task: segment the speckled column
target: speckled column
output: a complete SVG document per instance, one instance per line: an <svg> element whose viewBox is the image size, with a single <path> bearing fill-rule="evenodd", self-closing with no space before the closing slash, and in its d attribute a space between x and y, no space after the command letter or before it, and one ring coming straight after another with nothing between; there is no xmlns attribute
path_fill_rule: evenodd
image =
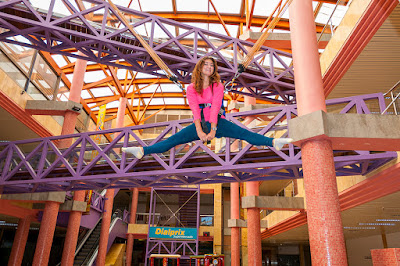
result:
<svg viewBox="0 0 400 266"><path fill-rule="evenodd" d="M61 266L72 266L74 262L77 243L79 232L80 225L81 221L82 212L78 211L71 211L69 217L68 226L62 254ZM75 201L85 201L85 191L75 191L73 199Z"/></svg>
<svg viewBox="0 0 400 266"><path fill-rule="evenodd" d="M23 258L24 253L27 240L29 233L30 226L32 219L32 217L28 216L29 217L19 219L18 226L14 239L12 248L10 256L8 263L8 266L16 266L21 265Z"/></svg>
<svg viewBox="0 0 400 266"><path fill-rule="evenodd" d="M105 261L107 252L107 248L109 236L109 232L113 207L113 203L115 191L114 189L108 189L105 196L106 198L104 209L102 222L101 227L101 231L99 244L97 260L96 261L96 265L101 266L105 265ZM123 127L126 107L127 98L121 97L119 103L116 121L116 127L119 128Z"/></svg>
<svg viewBox="0 0 400 266"><path fill-rule="evenodd" d="M331 142L327 140L315 140L304 143L301 148L304 177L305 194L307 206L307 215L312 262L313 265L337 265L343 266L347 265L346 252L338 198L338 194ZM292 47L295 73L296 95L299 116L319 110L326 110L315 30L315 25L311 0L294 0L290 7L290 26L292 42Z"/></svg>
<svg viewBox="0 0 400 266"><path fill-rule="evenodd" d="M108 189L105 196L106 197L101 227L101 231L100 238L98 252L96 263L97 266L104 266L107 252L107 248L109 236L109 232L111 221L113 202L115 190L113 189Z"/></svg>
<svg viewBox="0 0 400 266"><path fill-rule="evenodd" d="M240 266L240 227L232 227L231 230L231 265L234 266ZM230 190L231 210L231 219L240 219L239 210L239 183L235 182L237 183L231 183L230 186Z"/></svg>
<svg viewBox="0 0 400 266"><path fill-rule="evenodd" d="M116 124L116 128L120 128L124 127L124 121L126 109L127 99L128 98L122 97L119 100L119 106L117 111Z"/></svg>
<svg viewBox="0 0 400 266"><path fill-rule="evenodd" d="M377 249L371 250L371 253L373 266L400 266L400 249L398 248L387 248L383 249Z"/></svg>
<svg viewBox="0 0 400 266"><path fill-rule="evenodd" d="M247 214L248 244L248 265L261 266L262 264L262 251L261 247L260 216L260 208L247 208ZM250 182L246 182L246 196L259 196L259 182L255 181Z"/></svg>
<svg viewBox="0 0 400 266"><path fill-rule="evenodd" d="M76 249L82 213L83 212L77 211L71 211L69 218L67 231L63 249L61 264L63 266L72 266L74 261L74 256ZM87 61L78 59L75 64L71 87L70 89L69 100L76 102L80 102L82 88L83 86L84 77L86 70ZM73 134L75 129L78 113L68 111L65 115L64 120L62 131L61 135ZM73 201L85 201L85 191L75 191ZM61 142L60 145L61 148L66 148L72 143L72 139L68 139Z"/></svg>
<svg viewBox="0 0 400 266"><path fill-rule="evenodd" d="M247 239L248 245L248 265L262 266L262 256L260 222L260 208L247 208L247 223L248 235ZM259 182L253 181L255 182L246 182L246 196L259 196ZM245 106L252 105L256 105L256 99L253 97L245 96L244 99ZM255 119L251 116L247 116L243 124L247 126Z"/></svg>
<svg viewBox="0 0 400 266"><path fill-rule="evenodd" d="M69 99L70 100L75 102L80 103L82 89L84 80L84 76L86 72L87 61L78 59L75 64L73 76L70 90ZM67 111L64 117L64 121L61 133L60 135L64 135L73 134L75 129L78 113L71 111ZM65 139L60 142L59 147L63 148L67 147L72 143L72 139ZM79 50L78 55L84 55Z"/></svg>
<svg viewBox="0 0 400 266"><path fill-rule="evenodd" d="M132 191L132 198L130 216L129 224L135 224L136 220L136 216L138 199L138 195L139 193L138 188L133 188ZM132 258L134 239L133 234L128 234L127 240L126 257L126 266L130 266L132 262Z"/></svg>
<svg viewBox="0 0 400 266"><path fill-rule="evenodd" d="M231 266L240 266L240 246L241 242L240 241L240 227L232 227L231 230ZM240 219L240 206L239 202L240 198L239 191L239 183L230 183L230 192L231 210L230 219ZM238 151L239 141L234 141L231 146L231 151ZM234 113L238 112L238 109L233 109L229 112Z"/></svg>
<svg viewBox="0 0 400 266"><path fill-rule="evenodd" d="M39 235L38 237L32 265L35 266L39 266L48 265L49 258L53 240L54 233L56 225L59 208L60 203L56 202L46 202L44 211L42 221L40 225Z"/></svg>

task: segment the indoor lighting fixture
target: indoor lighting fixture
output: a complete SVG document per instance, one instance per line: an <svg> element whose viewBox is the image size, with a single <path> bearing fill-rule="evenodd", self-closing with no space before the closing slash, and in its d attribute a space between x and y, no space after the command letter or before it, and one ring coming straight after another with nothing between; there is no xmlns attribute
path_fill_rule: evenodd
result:
<svg viewBox="0 0 400 266"><path fill-rule="evenodd" d="M400 222L400 219L376 219L377 222Z"/></svg>
<svg viewBox="0 0 400 266"><path fill-rule="evenodd" d="M344 229L355 230L362 230L366 229L369 230L373 230L377 228L374 227L343 227Z"/></svg>
<svg viewBox="0 0 400 266"><path fill-rule="evenodd" d="M359 225L363 225L374 226L394 226L397 224L391 223L359 223Z"/></svg>

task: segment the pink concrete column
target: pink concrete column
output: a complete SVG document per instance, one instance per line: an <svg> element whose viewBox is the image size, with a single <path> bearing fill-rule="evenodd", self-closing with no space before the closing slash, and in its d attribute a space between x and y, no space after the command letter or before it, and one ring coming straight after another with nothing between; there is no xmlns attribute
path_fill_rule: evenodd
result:
<svg viewBox="0 0 400 266"><path fill-rule="evenodd" d="M138 200L138 196L139 192L138 188L133 188L132 191L132 198L130 216L129 224L135 224L136 220L136 216ZM128 234L127 242L126 255L126 266L130 266L132 262L132 258L134 239L133 234Z"/></svg>
<svg viewBox="0 0 400 266"><path fill-rule="evenodd" d="M247 211L247 217L248 239L248 265L259 265L261 266L262 262L261 233L260 230L260 212L259 208L248 208ZM259 196L259 182L253 181L255 182L246 182L246 196ZM245 106L252 105L256 105L256 98L248 96L244 96L244 100ZM244 124L246 126L251 123L255 118L251 116L245 117Z"/></svg>
<svg viewBox="0 0 400 266"><path fill-rule="evenodd" d="M68 265L72 266L73 265L80 225L82 213L78 211L71 211L69 218L67 232L65 240L63 249L61 265L64 266ZM69 100L79 103L81 98L81 93L84 81L84 77L86 70L87 61L78 59L75 65L69 97ZM62 130L61 135L73 134L76 124L78 114L71 111L67 111L64 117L64 121ZM85 201L85 191L75 191L73 201ZM60 143L60 148L67 148L72 142L72 140L67 139Z"/></svg>
<svg viewBox="0 0 400 266"><path fill-rule="evenodd" d="M256 98L249 96L245 95L244 98L244 104L245 106L250 105L256 105ZM246 88L245 87L244 92L248 92L250 91Z"/></svg>
<svg viewBox="0 0 400 266"><path fill-rule="evenodd" d="M400 248L386 248L384 249L377 249L371 250L371 253L373 266L400 266Z"/></svg>
<svg viewBox="0 0 400 266"><path fill-rule="evenodd" d="M247 211L248 244L248 265L261 266L262 264L262 256L261 241L260 212L259 208L248 208ZM246 182L246 196L259 196L259 182L255 181L250 182Z"/></svg>
<svg viewBox="0 0 400 266"><path fill-rule="evenodd" d="M96 265L100 266L105 265L105 261L107 252L107 249L111 220L115 190L113 189L108 189L105 196L106 198L101 228L101 232L100 237L98 253ZM117 128L123 127L124 118L125 114L127 98L120 97L119 107L117 112L116 125Z"/></svg>
<svg viewBox="0 0 400 266"><path fill-rule="evenodd" d="M232 227L231 230L231 266L240 266L240 246L241 242L240 241L240 227ZM240 219L240 206L239 201L240 197L239 192L239 183L231 183L230 186L231 213L231 219ZM231 151L237 151L238 149L239 143L238 139L232 143L231 147ZM238 112L238 109L233 109L229 112L234 113Z"/></svg>
<svg viewBox="0 0 400 266"><path fill-rule="evenodd" d="M256 98L245 95L244 98L244 103L245 107L251 105L256 105ZM247 126L248 125L256 118L253 116L247 116L243 122L243 124ZM246 87L244 90L245 92L249 92L249 91Z"/></svg>
<svg viewBox="0 0 400 266"><path fill-rule="evenodd" d="M15 237L14 238L12 249L8 263L8 266L16 266L21 265L23 258L24 253L27 240L29 233L30 226L32 218L33 217L27 216L29 217L19 219L18 226Z"/></svg>
<svg viewBox="0 0 400 266"><path fill-rule="evenodd" d="M87 61L78 59L75 64L73 77L72 80L69 97L69 100L80 103L82 87L83 87L84 78L86 71ZM72 111L67 111L64 117L64 121L62 130L61 135L73 134L76 125L76 121L78 114ZM67 147L71 144L71 140L65 140L66 143L60 143L60 147ZM80 52L78 52L79 55L84 55Z"/></svg>
<svg viewBox="0 0 400 266"><path fill-rule="evenodd" d="M307 205L307 215L312 262L313 265L347 265L346 251L340 212L336 179L331 142L327 140L313 140L305 143L301 146L304 175L305 194ZM315 25L311 0L294 0L290 7L290 24L295 75L297 107L299 115L304 115L319 110L327 111L325 103L315 30Z"/></svg>
<svg viewBox="0 0 400 266"><path fill-rule="evenodd" d="M294 0L290 7L290 25L294 72L295 70L296 98L299 115L303 115L314 111L321 110L326 111L325 99L323 91L323 86L316 36L316 28L313 15L310 18L310 10L312 14L312 0Z"/></svg>
<svg viewBox="0 0 400 266"><path fill-rule="evenodd" d="M240 266L240 227L232 227L231 230L231 265L234 266ZM239 183L231 183L230 185L230 189L231 211L231 219L240 219L239 198L240 198L239 193Z"/></svg>
<svg viewBox="0 0 400 266"><path fill-rule="evenodd" d="M235 152L238 151L239 147L239 141L241 140L234 140L231 145L230 148L231 152ZM231 108L230 113L235 113L240 111L237 109L232 109ZM237 104L237 101L235 100L231 102L233 102L233 103Z"/></svg>
<svg viewBox="0 0 400 266"><path fill-rule="evenodd" d="M119 105L117 113L116 124L116 128L120 128L124 126L125 111L126 111L127 98L123 97L122 96L119 100Z"/></svg>
<svg viewBox="0 0 400 266"><path fill-rule="evenodd" d="M69 217L67 232L66 237L64 243L64 247L63 249L61 265L64 266L72 266L74 262L75 254L77 243L82 214L82 212L78 211L71 211ZM73 201L85 201L85 191L75 191Z"/></svg>
<svg viewBox="0 0 400 266"><path fill-rule="evenodd" d="M114 189L108 189L105 196L106 197L101 228L100 238L99 243L98 254L97 258L96 263L97 266L101 266L105 265L105 261L107 252L107 248L109 236L109 232L111 221L112 212L114 195L115 191Z"/></svg>
<svg viewBox="0 0 400 266"><path fill-rule="evenodd" d="M39 266L48 265L49 258L55 229L56 225L60 202L46 202L42 220L40 227L39 234L37 241L34 257L32 265L35 266Z"/></svg>

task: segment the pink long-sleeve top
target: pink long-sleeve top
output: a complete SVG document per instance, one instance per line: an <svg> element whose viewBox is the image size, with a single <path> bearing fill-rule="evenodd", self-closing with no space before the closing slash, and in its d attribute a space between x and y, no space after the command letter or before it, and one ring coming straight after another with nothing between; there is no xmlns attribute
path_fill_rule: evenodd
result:
<svg viewBox="0 0 400 266"><path fill-rule="evenodd" d="M217 125L218 119L218 114L221 107L222 102L224 94L224 86L220 83L214 85L212 90L211 85L203 90L203 94L201 95L196 92L192 82L187 88L187 98L189 102L189 106L192 111L193 115L193 119L194 121L198 119L201 120L201 110L198 104L212 103L211 107L204 108L204 115L205 121L209 121L211 123L216 123Z"/></svg>

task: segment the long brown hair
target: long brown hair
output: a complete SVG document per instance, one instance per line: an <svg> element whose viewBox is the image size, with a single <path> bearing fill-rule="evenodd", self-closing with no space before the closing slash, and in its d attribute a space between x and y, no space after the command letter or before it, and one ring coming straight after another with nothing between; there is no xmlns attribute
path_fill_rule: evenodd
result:
<svg viewBox="0 0 400 266"><path fill-rule="evenodd" d="M198 61L193 71L192 76L192 82L194 85L195 89L198 94L202 95L203 91L203 81L204 81L202 73L202 69L205 63L205 61L209 59L213 62L214 68L213 74L210 77L210 85L221 82L220 81L220 76L218 73L218 68L217 63L215 59L211 57L205 56Z"/></svg>

